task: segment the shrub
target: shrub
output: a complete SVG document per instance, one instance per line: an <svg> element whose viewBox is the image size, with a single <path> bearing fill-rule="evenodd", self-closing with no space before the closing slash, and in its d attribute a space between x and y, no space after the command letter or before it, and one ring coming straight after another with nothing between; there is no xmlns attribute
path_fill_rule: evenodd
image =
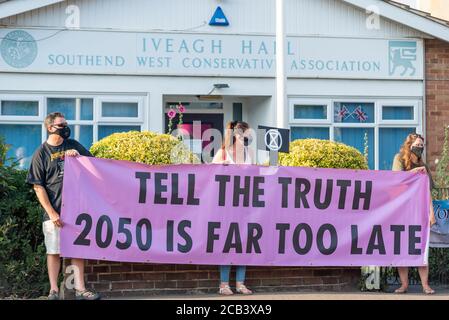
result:
<svg viewBox="0 0 449 320"><path fill-rule="evenodd" d="M279 153L279 164L285 166L299 166L321 168L336 168L359 169L368 169L368 166L365 157L356 149L341 143L329 141L330 140L308 139L301 139L293 141L290 145L290 153Z"/></svg>
<svg viewBox="0 0 449 320"><path fill-rule="evenodd" d="M129 132L115 133L95 143L90 149L91 153L96 157L137 162L154 165L178 163L197 163L199 161L184 145L179 139L167 134L159 134L147 131L142 132L134 131Z"/></svg>
<svg viewBox="0 0 449 320"><path fill-rule="evenodd" d="M8 150L7 146L4 141L4 139L1 135L0 138L0 167L1 167L5 164L7 159L6 156Z"/></svg>
<svg viewBox="0 0 449 320"><path fill-rule="evenodd" d="M14 164L10 165L0 165L0 297L10 296L27 297L37 297L48 290L46 264L46 254L43 241L42 226L42 210L31 188L25 183L26 171L16 169ZM5 152L1 155L4 160L6 152L6 146L0 140L0 148Z"/></svg>
<svg viewBox="0 0 449 320"><path fill-rule="evenodd" d="M449 126L447 127L446 127L444 132L445 132L444 142L442 148L441 156L436 167L436 186L440 188L449 188Z"/></svg>

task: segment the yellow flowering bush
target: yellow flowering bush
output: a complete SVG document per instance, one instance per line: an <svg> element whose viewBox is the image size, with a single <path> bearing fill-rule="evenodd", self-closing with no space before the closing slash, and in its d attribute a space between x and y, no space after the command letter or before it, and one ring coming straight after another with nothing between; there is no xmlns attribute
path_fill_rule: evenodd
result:
<svg viewBox="0 0 449 320"><path fill-rule="evenodd" d="M299 166L319 168L336 168L359 169L369 169L365 158L358 150L353 147L348 146L344 144L327 140L311 139L299 139L290 143L290 153L279 153L279 164L285 166Z"/></svg>
<svg viewBox="0 0 449 320"><path fill-rule="evenodd" d="M90 152L96 157L120 160L125 160L153 165L189 163L199 163L199 159L192 153L188 149L179 139L167 134L162 134L146 131L141 132L137 131L115 133L106 137L92 145Z"/></svg>

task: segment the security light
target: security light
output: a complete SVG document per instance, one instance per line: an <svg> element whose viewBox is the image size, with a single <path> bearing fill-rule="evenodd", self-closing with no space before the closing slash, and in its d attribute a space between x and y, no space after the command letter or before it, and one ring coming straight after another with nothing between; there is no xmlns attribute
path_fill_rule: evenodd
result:
<svg viewBox="0 0 449 320"><path fill-rule="evenodd" d="M220 83L219 84L215 84L213 85L215 89L229 88L229 85L228 84Z"/></svg>
<svg viewBox="0 0 449 320"><path fill-rule="evenodd" d="M221 83L217 83L219 84L213 84L213 88L212 89L207 95L207 96L211 94L215 89L219 89L228 88L230 87L229 84Z"/></svg>

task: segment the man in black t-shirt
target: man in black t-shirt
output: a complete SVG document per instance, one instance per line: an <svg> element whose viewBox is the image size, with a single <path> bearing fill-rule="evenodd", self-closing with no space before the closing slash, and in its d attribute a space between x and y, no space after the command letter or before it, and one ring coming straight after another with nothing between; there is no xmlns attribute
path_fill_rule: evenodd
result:
<svg viewBox="0 0 449 320"><path fill-rule="evenodd" d="M32 184L40 203L44 209L43 229L47 254L47 260L48 272L50 283L50 289L49 300L59 300L58 285L57 281L60 269L60 229L64 226L60 218L64 167L64 160L66 156L92 156L90 152L83 147L80 143L70 138L70 130L63 114L58 112L48 114L44 121L49 134L48 139L35 151L27 177L27 183ZM84 260L72 258L72 264L76 267L75 280L76 298L82 300L93 300L101 298L98 294L86 289L84 281Z"/></svg>

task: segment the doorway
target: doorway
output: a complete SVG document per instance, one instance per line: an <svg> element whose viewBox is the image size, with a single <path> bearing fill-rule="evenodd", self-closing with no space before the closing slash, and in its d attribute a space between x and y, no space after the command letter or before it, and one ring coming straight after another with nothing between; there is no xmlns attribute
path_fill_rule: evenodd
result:
<svg viewBox="0 0 449 320"><path fill-rule="evenodd" d="M183 115L182 124L179 124L179 114L178 112L172 121L173 130L177 128L182 129L188 132L190 137L188 139L184 139L184 143L192 153L196 154L199 159L203 162L204 160L202 156L205 147L214 142L213 137L209 140L203 140L203 133L209 129L217 129L223 136L224 128L224 121L223 104L219 102L180 102L186 108L186 112ZM176 110L176 106L180 103L175 103L167 102L165 108L165 132L168 132L169 128L169 120L167 112L171 108ZM212 149L208 156L211 157L215 156L215 150ZM200 125L200 130L194 130L194 123Z"/></svg>

